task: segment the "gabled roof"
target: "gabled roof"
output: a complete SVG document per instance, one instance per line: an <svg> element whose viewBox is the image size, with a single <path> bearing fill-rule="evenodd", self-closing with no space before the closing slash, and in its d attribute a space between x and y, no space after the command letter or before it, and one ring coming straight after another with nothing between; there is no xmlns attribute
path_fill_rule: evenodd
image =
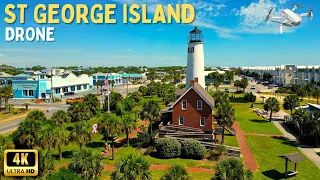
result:
<svg viewBox="0 0 320 180"><path fill-rule="evenodd" d="M192 88L212 109L214 108L214 99L201 85L196 82L194 82L194 85L189 87L190 88L186 90L174 103L171 107L172 107L180 101Z"/></svg>
<svg viewBox="0 0 320 180"><path fill-rule="evenodd" d="M28 78L33 76L26 74L19 74L14 77L27 77Z"/></svg>
<svg viewBox="0 0 320 180"><path fill-rule="evenodd" d="M0 77L6 78L7 77L13 77L13 76L9 74L4 72L0 72Z"/></svg>

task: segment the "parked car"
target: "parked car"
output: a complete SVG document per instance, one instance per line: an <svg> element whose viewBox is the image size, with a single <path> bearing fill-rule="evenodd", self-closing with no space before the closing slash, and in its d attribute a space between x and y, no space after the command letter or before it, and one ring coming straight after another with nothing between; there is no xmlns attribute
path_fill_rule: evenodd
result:
<svg viewBox="0 0 320 180"><path fill-rule="evenodd" d="M226 88L225 91L227 93L229 93L229 89Z"/></svg>
<svg viewBox="0 0 320 180"><path fill-rule="evenodd" d="M66 100L66 104L70 104L76 102L83 102L83 101L82 97L76 97L74 98L69 98Z"/></svg>

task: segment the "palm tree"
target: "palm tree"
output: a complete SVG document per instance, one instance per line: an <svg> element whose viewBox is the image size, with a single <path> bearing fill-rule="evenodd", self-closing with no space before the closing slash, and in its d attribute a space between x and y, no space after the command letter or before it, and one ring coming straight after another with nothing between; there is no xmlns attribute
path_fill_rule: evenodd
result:
<svg viewBox="0 0 320 180"><path fill-rule="evenodd" d="M39 171L39 175L41 178L42 179L47 179L47 176L53 173L54 171L54 158L49 150L44 150L40 149L39 152L39 168L38 166Z"/></svg>
<svg viewBox="0 0 320 180"><path fill-rule="evenodd" d="M114 114L105 114L102 118L100 125L100 126L104 126L101 128L106 132L108 137L112 138L112 161L114 158L114 141L116 140L117 136L121 134L123 129L122 124L118 117Z"/></svg>
<svg viewBox="0 0 320 180"><path fill-rule="evenodd" d="M284 109L289 110L290 108L290 112L292 116L292 114L293 108L294 110L297 106L298 108L300 104L299 101L299 97L296 95L290 95L284 98L284 103L283 105Z"/></svg>
<svg viewBox="0 0 320 180"><path fill-rule="evenodd" d="M34 121L39 121L43 122L46 121L46 117L44 113L42 111L36 110L31 111L27 116L26 119Z"/></svg>
<svg viewBox="0 0 320 180"><path fill-rule="evenodd" d="M313 95L312 96L317 100L317 104L319 104L320 93L320 89L315 90L313 91Z"/></svg>
<svg viewBox="0 0 320 180"><path fill-rule="evenodd" d="M41 126L41 125L40 121L35 121L27 119L23 121L22 121L19 126L17 131L18 133L19 140L21 144L25 145L31 149L33 148L37 141L38 137L39 130Z"/></svg>
<svg viewBox="0 0 320 180"><path fill-rule="evenodd" d="M217 92L220 85L221 85L221 81L217 79L216 79L213 84L213 85L216 89L216 93Z"/></svg>
<svg viewBox="0 0 320 180"><path fill-rule="evenodd" d="M72 122L76 122L84 120L86 120L86 122L91 119L93 114L92 113L89 108L84 102L79 102L81 103L73 103L69 106L68 111L70 117Z"/></svg>
<svg viewBox="0 0 320 180"><path fill-rule="evenodd" d="M102 157L99 153L95 152L90 149L85 148L83 149L75 152L71 161L69 165L69 168L73 170L79 176L85 179L94 179L98 178L101 174L104 167L103 166L102 161Z"/></svg>
<svg viewBox="0 0 320 180"><path fill-rule="evenodd" d="M311 127L309 133L312 137L315 137L316 141L315 145L317 146L315 147L319 147L320 130L320 113L313 113L315 114L311 114L308 120L308 123L311 124L312 129Z"/></svg>
<svg viewBox="0 0 320 180"><path fill-rule="evenodd" d="M69 123L71 122L71 118L68 113L62 110L60 110L56 112L52 115L51 120L54 121L57 126L60 127L64 124Z"/></svg>
<svg viewBox="0 0 320 180"><path fill-rule="evenodd" d="M170 166L167 172L161 179L162 180L189 180L190 178L190 177L186 169L183 165L178 164L176 165Z"/></svg>
<svg viewBox="0 0 320 180"><path fill-rule="evenodd" d="M102 80L98 80L95 85L96 85L97 89L97 94L99 94L98 89L99 85L101 87L101 91L102 89L103 84L104 86L104 82Z"/></svg>
<svg viewBox="0 0 320 180"><path fill-rule="evenodd" d="M299 136L301 140L302 136L303 128L302 128L304 121L308 118L308 114L306 110L301 108L298 109L294 112L292 117L293 119L294 120L298 122L299 126Z"/></svg>
<svg viewBox="0 0 320 180"><path fill-rule="evenodd" d="M88 143L91 139L92 138L91 134L88 130L88 126L86 122L82 121L81 121L74 124L73 130L70 135L70 139L80 145L80 150L81 150L83 145Z"/></svg>
<svg viewBox="0 0 320 180"><path fill-rule="evenodd" d="M53 146L54 148L58 147L59 153L60 162L62 159L62 152L61 148L63 145L67 145L69 142L69 136L67 132L62 128L57 128L53 130L53 138L52 136L53 142Z"/></svg>
<svg viewBox="0 0 320 180"><path fill-rule="evenodd" d="M13 108L15 106L12 104L7 104L7 106L10 113Z"/></svg>
<svg viewBox="0 0 320 180"><path fill-rule="evenodd" d="M4 171L4 161L3 163L4 159L4 151L8 149L14 149L15 146L13 142L12 143L12 139L8 136L6 136L0 135L0 179L2 179Z"/></svg>
<svg viewBox="0 0 320 180"><path fill-rule="evenodd" d="M9 98L13 95L13 91L12 87L8 86L2 86L1 89L1 96L4 98L5 102L5 110L7 110L7 106Z"/></svg>
<svg viewBox="0 0 320 180"><path fill-rule="evenodd" d="M215 101L216 107L218 107L221 102L222 104L222 102L227 100L228 99L228 95L223 92L217 91L219 92L215 92L213 96L213 97Z"/></svg>
<svg viewBox="0 0 320 180"><path fill-rule="evenodd" d="M160 107L159 103L153 100L149 100L151 101L148 101L143 104L142 111L140 113L141 119L148 119L150 123L149 122L150 131L150 135L152 135L152 128L153 122L154 122L161 119L160 114Z"/></svg>
<svg viewBox="0 0 320 180"><path fill-rule="evenodd" d="M44 150L45 148L48 149L50 151L53 146L53 135L54 125L52 125L52 123L48 121L47 123L42 123L37 138L37 144L41 146Z"/></svg>
<svg viewBox="0 0 320 180"><path fill-rule="evenodd" d="M244 167L243 163L240 159L234 158L227 158L218 162L215 168L215 174L212 180L217 180L230 179L230 180L234 179L252 180L254 179L253 174L250 170L246 170Z"/></svg>
<svg viewBox="0 0 320 180"><path fill-rule="evenodd" d="M266 111L270 111L270 118L269 120L271 123L272 117L273 112L278 112L280 110L280 106L279 102L276 98L272 97L271 97L266 100L266 104L264 104L264 108Z"/></svg>
<svg viewBox="0 0 320 180"><path fill-rule="evenodd" d="M231 104L230 103L228 99L225 101L221 102L217 109L216 118L218 124L223 127L223 131L221 144L224 144L224 132L226 127L232 127L233 124L235 120L235 111Z"/></svg>
<svg viewBox="0 0 320 180"><path fill-rule="evenodd" d="M137 123L136 123L134 118L132 118L131 114L128 113L124 118L122 121L122 124L124 125L122 125L125 131L126 135L127 142L127 146L129 146L129 140L130 142L129 135L130 133L137 128Z"/></svg>
<svg viewBox="0 0 320 180"><path fill-rule="evenodd" d="M100 106L101 106L100 102L96 95L92 94L88 94L83 97L83 101L88 107L93 115L94 115L100 110Z"/></svg>
<svg viewBox="0 0 320 180"><path fill-rule="evenodd" d="M138 179L145 180L150 180L152 179L152 175L149 169L150 168L150 164L140 155L134 154L129 154L128 156L124 157L120 160L118 161L116 165L116 169L111 175L111 179L114 180L134 180Z"/></svg>
<svg viewBox="0 0 320 180"><path fill-rule="evenodd" d="M209 89L209 87L211 83L210 82L206 82L205 84L207 92Z"/></svg>

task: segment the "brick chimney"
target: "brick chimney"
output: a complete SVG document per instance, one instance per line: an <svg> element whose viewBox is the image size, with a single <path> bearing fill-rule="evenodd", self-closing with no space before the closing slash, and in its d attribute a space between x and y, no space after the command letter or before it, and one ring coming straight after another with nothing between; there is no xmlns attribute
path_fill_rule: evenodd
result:
<svg viewBox="0 0 320 180"><path fill-rule="evenodd" d="M190 80L190 86L194 86L194 82L196 82L194 80Z"/></svg>
<svg viewBox="0 0 320 180"><path fill-rule="evenodd" d="M196 76L194 79L194 82L198 83L198 78Z"/></svg>

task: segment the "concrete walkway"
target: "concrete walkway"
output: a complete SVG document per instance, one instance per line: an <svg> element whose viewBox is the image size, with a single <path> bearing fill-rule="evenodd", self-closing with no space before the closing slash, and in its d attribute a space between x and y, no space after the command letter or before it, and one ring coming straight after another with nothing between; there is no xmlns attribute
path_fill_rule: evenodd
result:
<svg viewBox="0 0 320 180"><path fill-rule="evenodd" d="M273 121L274 125L283 133L284 137L288 138L291 142L296 143L297 148L306 156L320 169L320 156L316 154L316 152L315 148L310 147L306 147L306 146L300 143L296 136L292 133L290 131L286 126L284 126L282 122L277 121Z"/></svg>

